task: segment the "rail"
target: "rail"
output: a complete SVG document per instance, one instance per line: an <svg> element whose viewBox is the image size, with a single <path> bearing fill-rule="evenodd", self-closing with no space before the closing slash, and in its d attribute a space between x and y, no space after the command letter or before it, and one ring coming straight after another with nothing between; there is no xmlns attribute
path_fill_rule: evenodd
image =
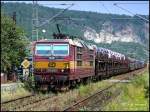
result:
<svg viewBox="0 0 150 112"><path fill-rule="evenodd" d="M122 81L117 81L119 82L116 82L106 88L95 93L81 100L80 100L73 104L64 109L63 111L75 111L80 109L78 108L82 106L83 108L85 103L86 105L89 99L90 100L98 95L99 95L99 96L104 94L101 94L107 91ZM124 74L129 74L129 77L124 77L126 78L122 77L119 77L120 80L123 80L131 78L131 73L133 77L135 77L135 73L139 73L137 74L142 73L143 73L143 70L145 69L141 69L127 73ZM100 101L99 99L97 102ZM108 98L107 100L109 100Z"/></svg>

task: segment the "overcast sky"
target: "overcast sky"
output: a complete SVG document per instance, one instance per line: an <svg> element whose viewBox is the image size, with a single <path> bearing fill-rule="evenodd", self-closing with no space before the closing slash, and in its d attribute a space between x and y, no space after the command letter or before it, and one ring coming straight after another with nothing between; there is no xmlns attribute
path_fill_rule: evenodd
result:
<svg viewBox="0 0 150 112"><path fill-rule="evenodd" d="M74 10L89 11L96 12L104 13L121 14L132 15L130 16L134 15L132 14L127 11L121 9L113 5L115 3L120 3L117 5L135 14L149 15L149 1L38 1L38 4L43 4L45 6L59 8L66 8L67 6L56 5L59 4L64 3L69 4L74 3L75 5L69 9ZM20 1L19 2L32 3L32 1L31 1ZM12 1L14 2L18 2L18 1Z"/></svg>

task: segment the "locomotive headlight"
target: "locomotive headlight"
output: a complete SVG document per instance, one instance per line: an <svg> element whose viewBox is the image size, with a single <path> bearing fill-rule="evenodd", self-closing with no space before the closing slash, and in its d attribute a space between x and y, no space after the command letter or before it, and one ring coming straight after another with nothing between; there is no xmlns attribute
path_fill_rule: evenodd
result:
<svg viewBox="0 0 150 112"><path fill-rule="evenodd" d="M64 72L64 69L62 69L61 72Z"/></svg>

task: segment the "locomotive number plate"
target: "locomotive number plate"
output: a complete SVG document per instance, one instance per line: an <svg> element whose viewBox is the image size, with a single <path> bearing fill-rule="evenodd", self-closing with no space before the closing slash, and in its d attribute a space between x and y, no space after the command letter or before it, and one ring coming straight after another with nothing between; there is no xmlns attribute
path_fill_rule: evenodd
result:
<svg viewBox="0 0 150 112"><path fill-rule="evenodd" d="M49 62L48 65L48 67L50 67L54 68L56 65L56 63L54 62Z"/></svg>

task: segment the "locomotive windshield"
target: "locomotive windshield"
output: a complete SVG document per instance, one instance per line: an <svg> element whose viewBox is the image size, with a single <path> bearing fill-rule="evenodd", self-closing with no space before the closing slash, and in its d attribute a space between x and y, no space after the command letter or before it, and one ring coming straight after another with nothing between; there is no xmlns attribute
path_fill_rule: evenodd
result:
<svg viewBox="0 0 150 112"><path fill-rule="evenodd" d="M36 54L41 55L50 55L52 50L52 46L51 45L43 44L37 44L36 47Z"/></svg>
<svg viewBox="0 0 150 112"><path fill-rule="evenodd" d="M37 44L36 47L36 53L37 55L46 56L52 55L57 56L65 56L69 55L69 45L67 44Z"/></svg>
<svg viewBox="0 0 150 112"><path fill-rule="evenodd" d="M69 55L69 45L67 44L57 44L53 45L53 55L58 56L65 56Z"/></svg>

